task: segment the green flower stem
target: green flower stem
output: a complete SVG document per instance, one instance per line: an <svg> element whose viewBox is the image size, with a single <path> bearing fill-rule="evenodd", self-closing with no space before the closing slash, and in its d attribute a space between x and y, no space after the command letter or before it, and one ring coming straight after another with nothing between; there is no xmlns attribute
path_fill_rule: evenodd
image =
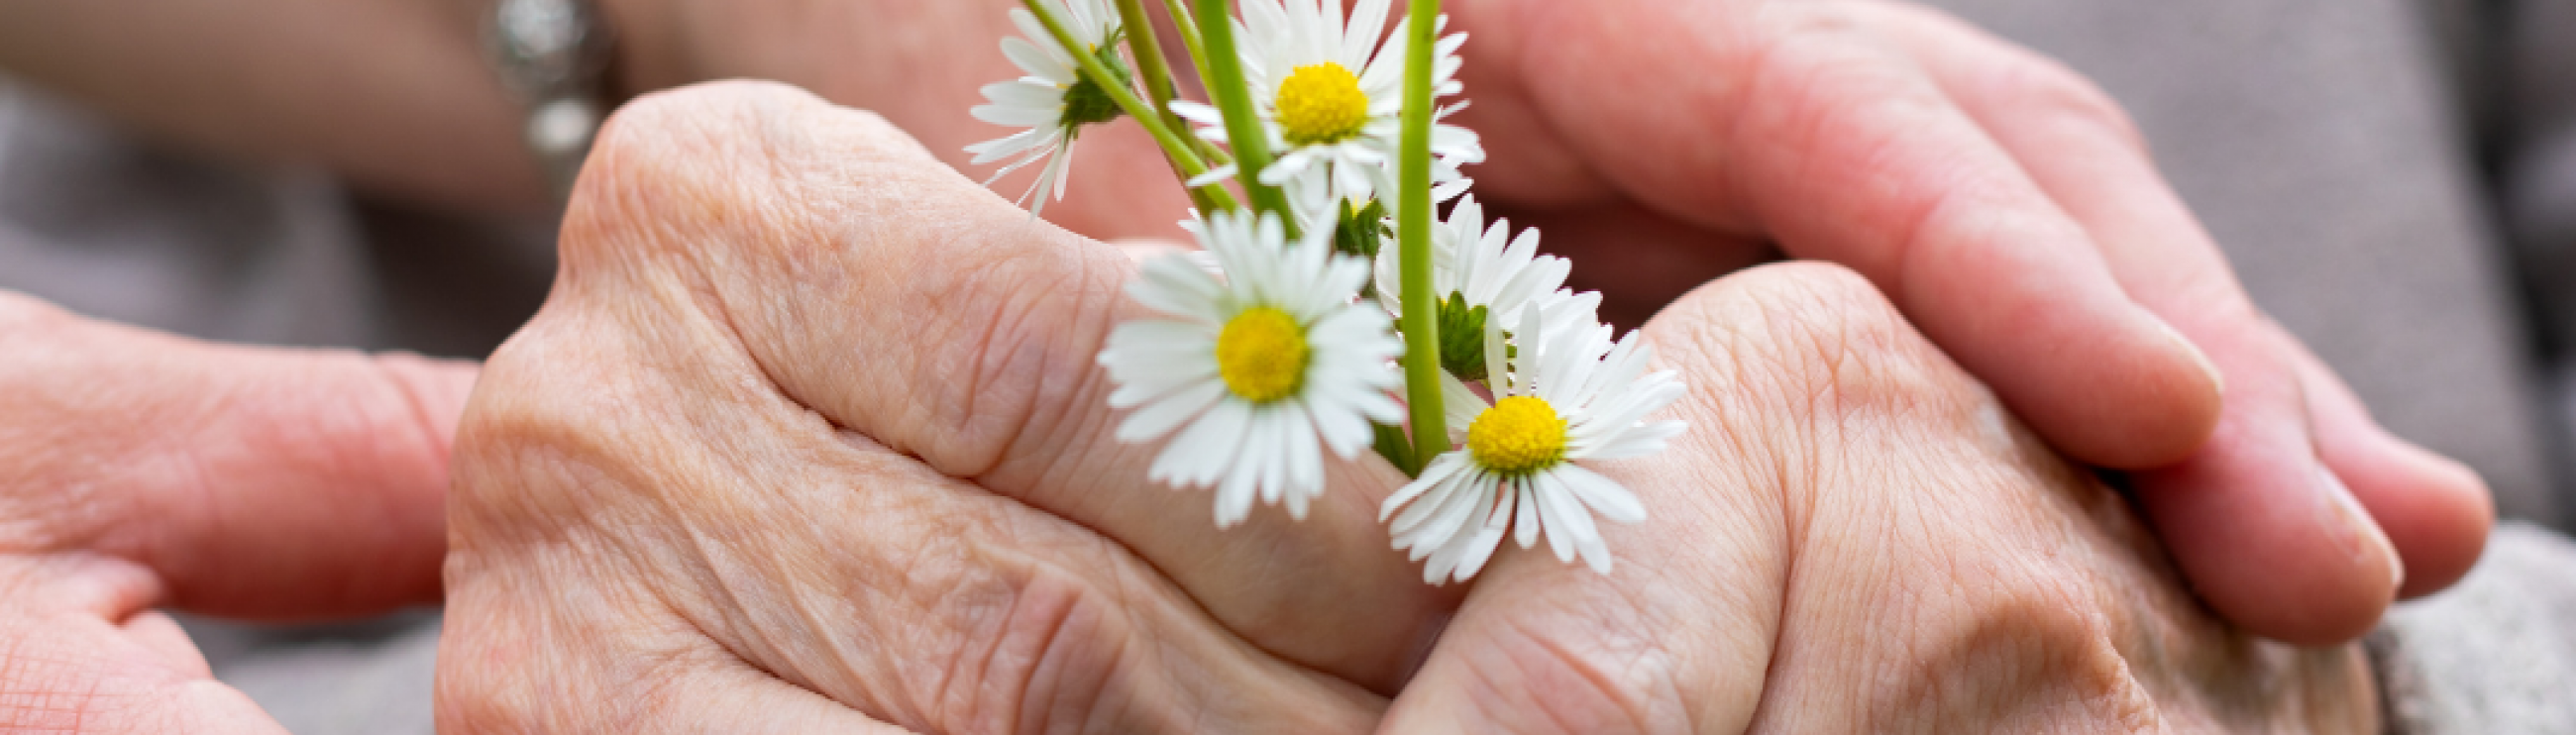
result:
<svg viewBox="0 0 2576 735"><path fill-rule="evenodd" d="M1204 45L1202 60L1208 70L1202 81L1216 107L1221 111L1239 170L1238 181L1256 211L1276 213L1293 240L1299 233L1295 218L1279 188L1259 182L1260 173L1273 160L1234 45L1230 0L1198 0L1197 20Z"/></svg>
<svg viewBox="0 0 2576 735"><path fill-rule="evenodd" d="M1212 77L1207 68L1205 48L1192 13L1188 6L1188 0L1165 0L1165 6L1174 20L1186 49L1190 56L1203 83Z"/></svg>
<svg viewBox="0 0 2576 735"><path fill-rule="evenodd" d="M1186 0L1164 0L1165 7L1175 20L1175 24L1200 80L1211 78L1206 65L1203 43ZM1233 163L1233 158L1221 148L1193 135L1192 142L1211 166L1221 166Z"/></svg>
<svg viewBox="0 0 2576 735"><path fill-rule="evenodd" d="M1439 0L1411 0L1405 61L1398 177L1398 236L1402 312L1400 325L1406 344L1404 365L1417 468L1450 446L1443 404L1437 310L1439 295L1432 293L1432 220L1430 138L1433 117L1431 76L1440 6Z"/></svg>
<svg viewBox="0 0 2576 735"><path fill-rule="evenodd" d="M1155 109L1160 112L1167 125L1176 129L1182 126L1177 118L1171 115L1168 108L1174 94L1174 85L1169 68L1151 19L1144 10L1140 0L1115 0L1128 39L1131 52L1138 62L1142 82Z"/></svg>
<svg viewBox="0 0 2576 735"><path fill-rule="evenodd" d="M1422 468L1416 460L1410 441L1402 428L1383 424L1373 424L1374 438L1373 449L1390 463L1408 476L1418 476Z"/></svg>
<svg viewBox="0 0 2576 735"><path fill-rule="evenodd" d="M1190 145L1162 122L1163 118L1139 99L1106 68L1095 54L1082 51L1088 46L1075 40L1059 18L1039 0L1022 0L1024 4L1056 40L1060 47L1076 58L1082 73L1106 93L1131 118L1146 129L1185 178L1194 178L1205 173L1209 168ZM1191 192L1193 199L1206 211L1236 208L1236 203L1231 194L1220 187L1212 185Z"/></svg>
<svg viewBox="0 0 2576 735"><path fill-rule="evenodd" d="M1151 18L1145 11L1141 0L1115 0L1123 27L1127 30L1128 46L1138 65L1138 71L1149 101L1164 126L1175 131L1186 131L1186 123L1169 109L1176 92L1172 75Z"/></svg>

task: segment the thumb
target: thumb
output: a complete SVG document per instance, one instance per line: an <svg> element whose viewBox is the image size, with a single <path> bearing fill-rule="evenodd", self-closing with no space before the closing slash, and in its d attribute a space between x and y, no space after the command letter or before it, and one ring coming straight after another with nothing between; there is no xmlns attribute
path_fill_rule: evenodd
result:
<svg viewBox="0 0 2576 735"><path fill-rule="evenodd" d="M34 553L98 552L152 568L163 584L164 603L212 614L273 619L342 616L437 599L444 540L443 508L451 434L478 369L472 364L334 350L274 349L219 345L78 317L23 296L0 294L0 383L0 445L13 448L0 465L0 517L17 521L25 535L0 536L0 543Z"/></svg>

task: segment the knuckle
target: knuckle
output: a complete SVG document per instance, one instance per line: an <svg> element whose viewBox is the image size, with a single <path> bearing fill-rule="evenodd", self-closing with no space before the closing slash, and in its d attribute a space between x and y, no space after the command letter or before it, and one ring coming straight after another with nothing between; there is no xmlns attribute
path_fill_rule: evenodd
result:
<svg viewBox="0 0 2576 735"><path fill-rule="evenodd" d="M539 315L491 356L482 370L454 430L450 453L450 544L463 548L493 542L503 529L524 529L531 524L574 522L595 515L582 491L603 491L629 478L611 477L610 465L631 456L629 432L656 425L650 418L631 415L657 410L638 384L596 329L583 327L584 318L551 309Z"/></svg>
<svg viewBox="0 0 2576 735"><path fill-rule="evenodd" d="M0 289L0 339L10 339L57 327L73 318L68 312L43 300L16 291Z"/></svg>
<svg viewBox="0 0 2576 735"><path fill-rule="evenodd" d="M1901 649L1911 658L1890 663L1939 674L1913 678L1871 695L1870 707L1885 721L1973 723L2082 721L2097 731L2156 731L2161 725L2155 698L2134 676L2130 663L2116 646L2114 621L2100 607L2088 576L2042 565L1980 565L1985 583L1955 586L1948 594L1931 593L1932 605L1889 605L1885 609L1914 619L1889 622L1894 630L1918 630L1918 639Z"/></svg>
<svg viewBox="0 0 2576 735"><path fill-rule="evenodd" d="M1148 715L1162 708L1131 706L1133 677L1146 673L1132 662L1145 655L1136 629L1111 598L1112 593L1072 571L1048 564L1033 564L1017 575L985 575L946 596L946 603L959 613L949 619L962 621L964 645L957 646L943 669L939 711L929 723L952 731L995 732L1078 731L1141 731L1135 723L1111 723L1103 720Z"/></svg>
<svg viewBox="0 0 2576 735"><path fill-rule="evenodd" d="M1693 395L1760 414L1734 417L1757 425L1778 425L1781 413L1793 423L1837 424L1850 417L1914 412L1936 398L1962 392L1954 372L1869 281L1845 267L1821 263L1791 263L1754 268L1707 286L1678 302L1658 324L1670 326L1654 336L1667 358L1682 363L1686 375L1711 379L1714 385Z"/></svg>
<svg viewBox="0 0 2576 735"><path fill-rule="evenodd" d="M769 210L796 199L770 195L806 150L810 124L826 103L794 87L770 82L727 81L653 93L624 105L603 124L568 205L560 245L566 270L588 261L656 254L699 255L808 239L781 237L765 229L804 220ZM844 115L866 125L891 130L881 119L862 113Z"/></svg>
<svg viewBox="0 0 2576 735"><path fill-rule="evenodd" d="M1494 638L1480 651L1469 654L1483 660L1473 667L1468 692L1486 712L1511 713L1538 731L1576 733L1686 733L1694 730L1677 671L1679 662L1661 643L1659 632L1635 625L1634 607L1612 603L1584 610L1553 608L1551 615L1508 620L1494 628Z"/></svg>
<svg viewBox="0 0 2576 735"><path fill-rule="evenodd" d="M1994 93L2019 108L2014 114L2026 114L2038 119L2054 119L2108 133L2124 145L2142 152L2148 147L2144 136L2128 113L2107 93L2061 62L2017 47L2007 47L2015 62L2002 65L1984 82L1995 86Z"/></svg>
<svg viewBox="0 0 2576 735"><path fill-rule="evenodd" d="M1096 360L1098 343L1116 317L1117 273L1092 267L1074 252L1017 258L934 281L925 297L953 306L923 325L932 330L914 339L920 347L920 375L951 375L960 382L954 389L917 392L914 407L925 415L927 425L947 429L931 438L942 445L919 448L945 470L973 474L998 466L1011 452L1037 446L1059 446L1081 441L1090 413L1081 407L1100 404L1108 377ZM942 346L937 334L970 335Z"/></svg>

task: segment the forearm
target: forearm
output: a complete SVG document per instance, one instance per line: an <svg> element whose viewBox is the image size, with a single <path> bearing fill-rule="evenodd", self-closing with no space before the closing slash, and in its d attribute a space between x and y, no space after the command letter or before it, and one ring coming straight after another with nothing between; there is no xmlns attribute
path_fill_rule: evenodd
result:
<svg viewBox="0 0 2576 735"><path fill-rule="evenodd" d="M528 208L545 202L542 178L519 138L520 109L481 60L478 31L489 0L408 0L365 2L307 0L114 2L109 1L0 0L0 68L150 134L221 155L257 161L324 166L363 187L441 204L488 208Z"/></svg>

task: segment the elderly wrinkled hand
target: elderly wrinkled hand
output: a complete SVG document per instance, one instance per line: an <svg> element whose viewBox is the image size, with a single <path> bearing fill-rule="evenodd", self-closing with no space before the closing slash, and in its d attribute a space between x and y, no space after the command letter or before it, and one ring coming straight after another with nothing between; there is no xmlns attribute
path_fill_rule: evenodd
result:
<svg viewBox="0 0 2576 735"><path fill-rule="evenodd" d="M993 731L1210 732L1484 731L1489 723L1565 733L2194 724L2330 726L2368 721L2372 700L2354 649L2295 651L2233 634L2193 606L2118 498L2050 454L1896 315L1867 283L1829 265L1762 268L1707 286L1646 328L1665 360L1693 377L1679 414L1694 424L1675 452L1598 467L1637 488L1655 515L1609 540L1622 562L1612 576L1509 548L1468 589L1425 587L1376 522L1377 505L1402 479L1375 457L1331 467L1331 489L1302 522L1269 508L1227 532L1208 522L1208 497L1147 482L1150 447L1117 444L1097 353L1110 326L1138 309L1118 289L1135 266L1120 251L1053 229L955 173L883 121L779 86L733 83L652 96L623 111L604 136L566 221L561 276L543 312L491 360L459 430L438 703L442 724L466 730Z"/></svg>

